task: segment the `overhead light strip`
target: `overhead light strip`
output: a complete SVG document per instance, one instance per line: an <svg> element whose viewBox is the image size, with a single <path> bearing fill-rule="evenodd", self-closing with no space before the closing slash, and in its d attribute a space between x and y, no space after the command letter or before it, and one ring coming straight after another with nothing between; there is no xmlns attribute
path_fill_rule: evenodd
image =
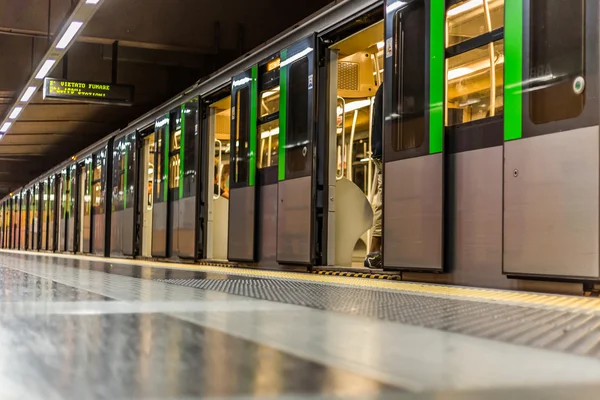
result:
<svg viewBox="0 0 600 400"><path fill-rule="evenodd" d="M12 124L11 122L5 122L0 129L0 133L7 133L10 128Z"/></svg>
<svg viewBox="0 0 600 400"><path fill-rule="evenodd" d="M25 91L20 101L24 103L28 102L31 98L37 89L37 87L35 86L29 86Z"/></svg>
<svg viewBox="0 0 600 400"><path fill-rule="evenodd" d="M98 6L103 0L79 0L73 11L66 21L63 28L55 34L56 39L52 45L41 60L36 71L17 98L18 100L9 109L10 111L0 123L0 133L7 133L14 124L36 92L41 85L43 79L48 76L64 56L74 41L78 34L80 34L85 26L91 19L99 7Z"/></svg>
<svg viewBox="0 0 600 400"><path fill-rule="evenodd" d="M23 107L17 107L15 108L14 108L9 117L9 119L16 119L23 109Z"/></svg>
<svg viewBox="0 0 600 400"><path fill-rule="evenodd" d="M78 21L72 21L69 27L56 46L57 49L65 49L71 42L75 36L81 28L84 22Z"/></svg>
<svg viewBox="0 0 600 400"><path fill-rule="evenodd" d="M39 71L35 77L35 79L41 80L45 78L56 63L56 59L49 59L44 62L44 63Z"/></svg>

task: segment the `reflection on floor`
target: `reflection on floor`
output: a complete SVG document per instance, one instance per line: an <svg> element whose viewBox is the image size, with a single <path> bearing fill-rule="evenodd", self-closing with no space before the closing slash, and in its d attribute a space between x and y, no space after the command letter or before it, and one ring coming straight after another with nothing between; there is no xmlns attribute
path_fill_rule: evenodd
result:
<svg viewBox="0 0 600 400"><path fill-rule="evenodd" d="M376 312L369 312L369 301L386 297L392 311L399 301L384 289L369 289L363 311L355 313L348 297L340 296L340 286L320 284L321 307L287 299L303 299L303 291L282 278L274 287L270 279L219 272L196 272L96 261L0 253L0 398L35 399L200 398L238 399L255 398L316 399L350 398L361 399L431 398L442 399L473 398L556 398L559 393L591 399L599 388L590 386L600 379L599 359L521 346L410 325L386 318L379 299ZM185 280L211 282L210 289L180 285ZM221 289L224 283L238 288L235 295ZM410 313L425 311L410 306ZM455 311L441 317L451 320ZM165 282L179 279L178 285Z"/></svg>

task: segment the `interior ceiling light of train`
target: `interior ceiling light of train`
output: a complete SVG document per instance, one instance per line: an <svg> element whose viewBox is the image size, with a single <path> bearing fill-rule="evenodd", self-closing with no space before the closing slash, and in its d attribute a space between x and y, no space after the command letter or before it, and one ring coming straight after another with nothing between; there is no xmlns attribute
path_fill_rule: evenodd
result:
<svg viewBox="0 0 600 400"><path fill-rule="evenodd" d="M65 22L61 31L56 36L55 40L39 63L37 67L18 97L6 117L0 125L0 139L8 132L26 107L33 96L42 85L45 79L53 70L60 60L64 57L76 38L97 11L103 0L79 0L79 2L71 14Z"/></svg>

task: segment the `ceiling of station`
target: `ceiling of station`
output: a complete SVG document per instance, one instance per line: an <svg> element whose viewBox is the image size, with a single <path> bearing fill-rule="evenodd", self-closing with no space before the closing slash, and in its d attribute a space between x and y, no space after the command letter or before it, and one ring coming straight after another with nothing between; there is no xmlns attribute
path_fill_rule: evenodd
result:
<svg viewBox="0 0 600 400"><path fill-rule="evenodd" d="M282 4L281 0L232 0L224 1L202 0L103 0L95 15L78 37L66 56L49 76L91 82L112 82L113 43L118 42L117 83L135 86L135 101L131 107L77 103L43 99L42 92L38 91L10 130L0 141L0 197L25 184L55 165L165 101L200 79L328 4L331 0L307 0ZM0 0L0 60L2 71L0 75L0 121L5 117L54 39L53 34L59 31L79 0Z"/></svg>

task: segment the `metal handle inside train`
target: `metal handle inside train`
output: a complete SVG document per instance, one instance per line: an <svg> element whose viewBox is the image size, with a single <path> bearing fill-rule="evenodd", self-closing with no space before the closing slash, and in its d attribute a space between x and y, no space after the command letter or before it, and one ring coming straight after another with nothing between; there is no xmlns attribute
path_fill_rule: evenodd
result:
<svg viewBox="0 0 600 400"><path fill-rule="evenodd" d="M222 162L222 143L219 139L215 139L215 143L218 143L219 149L218 157L217 174L217 184L218 188L217 195L213 195L213 199L219 199L221 196L221 186Z"/></svg>
<svg viewBox="0 0 600 400"><path fill-rule="evenodd" d="M336 97L342 104L342 151L341 158L342 162L341 163L340 174L336 176L337 180L343 179L344 175L345 165L346 161L345 140L345 127L346 107L346 103L344 98L340 96Z"/></svg>

